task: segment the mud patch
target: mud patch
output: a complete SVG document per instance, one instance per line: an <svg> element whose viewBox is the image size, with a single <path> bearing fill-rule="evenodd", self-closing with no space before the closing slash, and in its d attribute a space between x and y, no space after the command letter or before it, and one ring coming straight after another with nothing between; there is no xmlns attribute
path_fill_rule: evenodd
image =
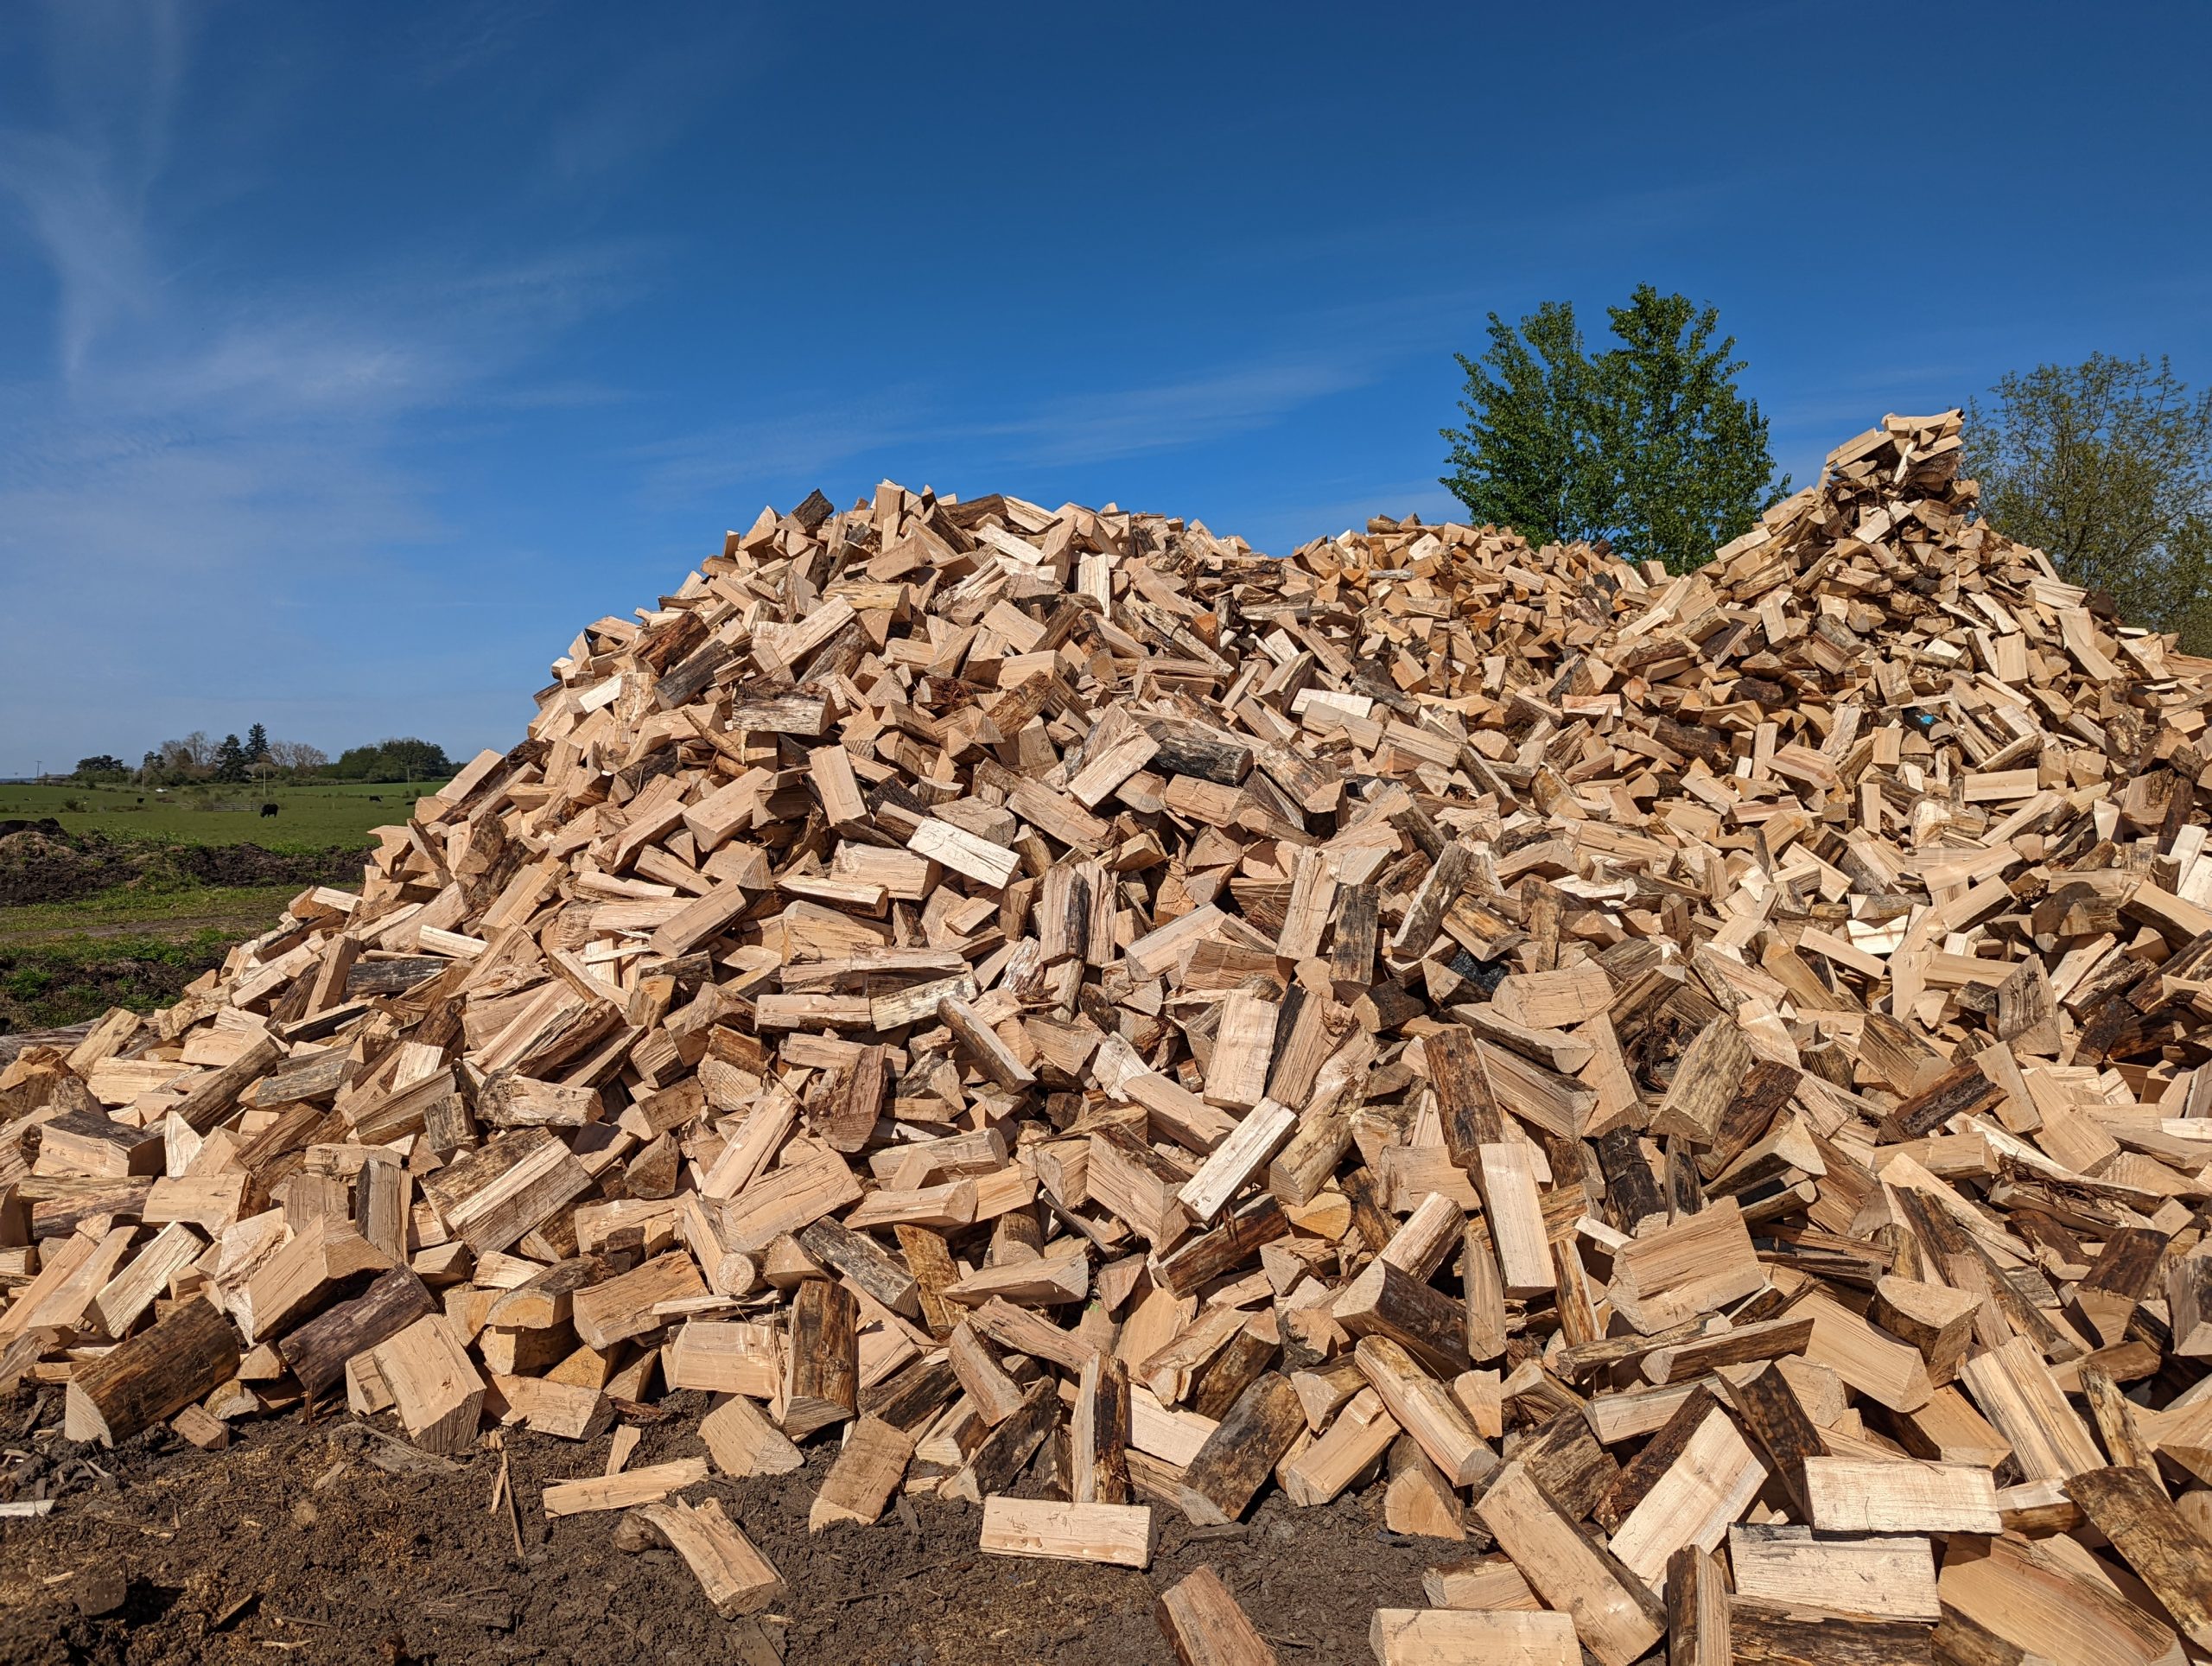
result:
<svg viewBox="0 0 2212 1666"><path fill-rule="evenodd" d="M521 1510L521 1549L508 1516L488 1510L499 1458L486 1452L429 1474L388 1474L368 1459L383 1445L337 1421L248 1424L229 1452L204 1454L158 1431L108 1453L35 1432L60 1421L57 1393L34 1418L27 1396L0 1413L0 1442L20 1452L0 1490L58 1497L49 1517L0 1523L0 1658L14 1663L321 1661L477 1666L511 1662L695 1665L741 1660L745 1623L720 1619L672 1551L615 1548L616 1513L547 1520L537 1505L543 1485L603 1470L608 1438L578 1444L510 1431L507 1446ZM1421 1571L1466 1548L1381 1532L1381 1489L1304 1511L1272 1492L1248 1523L1230 1530L1195 1529L1163 1510L1158 1554L1147 1572L986 1556L976 1551L980 1510L925 1500L870 1527L808 1535L805 1513L835 1455L829 1442L791 1477L707 1483L685 1497L718 1497L784 1575L790 1594L763 1618L787 1666L1155 1666L1173 1658L1151 1614L1156 1593L1204 1563L1215 1566L1286 1663L1331 1666L1368 1659L1367 1628L1376 1606L1422 1606ZM675 1396L679 1415L645 1427L632 1466L702 1453L696 1430L703 1397ZM121 1606L87 1613L110 1598L121 1574Z"/></svg>
<svg viewBox="0 0 2212 1666"><path fill-rule="evenodd" d="M0 906L67 902L114 889L173 890L196 886L230 887L353 883L359 877L362 857L359 846L334 846L315 851L272 851L251 843L201 845L156 841L118 840L94 832L71 834L49 818L37 823L0 822Z"/></svg>

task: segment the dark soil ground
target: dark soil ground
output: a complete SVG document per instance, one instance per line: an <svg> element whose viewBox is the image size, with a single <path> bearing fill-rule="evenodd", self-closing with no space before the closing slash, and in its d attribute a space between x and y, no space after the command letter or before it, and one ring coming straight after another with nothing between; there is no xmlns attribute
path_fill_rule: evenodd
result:
<svg viewBox="0 0 2212 1666"><path fill-rule="evenodd" d="M790 1592L756 1621L718 1618L682 1561L667 1548L620 1549L613 1512L548 1520L537 1506L545 1483L601 1472L610 1438L575 1443L513 1431L506 1438L520 1522L489 1510L501 1455L486 1451L439 1466L348 1420L287 1418L245 1426L228 1452L205 1454L157 1430L110 1453L62 1441L58 1392L0 1404L0 1497L56 1498L48 1517L0 1521L0 1662L16 1666L274 1660L429 1666L539 1661L584 1666L769 1666L779 1656L789 1666L1172 1666L1173 1657L1151 1613L1157 1592L1211 1562L1288 1666L1344 1666L1370 1660L1367 1628L1376 1606L1422 1606L1421 1571L1464 1548L1382 1532L1380 1489L1301 1511L1272 1491L1244 1524L1193 1530L1173 1510L1156 1510L1160 1546L1147 1572L986 1555L978 1553L979 1510L931 1501L901 1505L874 1527L807 1534L806 1510L834 1455L834 1443L817 1446L796 1475L737 1483L717 1478L683 1495L719 1497L783 1574ZM646 1425L631 1466L702 1453L696 1429L702 1396L674 1396L667 1421Z"/></svg>

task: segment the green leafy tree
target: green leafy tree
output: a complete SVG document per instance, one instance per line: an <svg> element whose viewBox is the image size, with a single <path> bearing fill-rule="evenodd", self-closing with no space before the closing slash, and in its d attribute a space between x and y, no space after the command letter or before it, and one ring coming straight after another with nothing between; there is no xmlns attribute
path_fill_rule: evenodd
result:
<svg viewBox="0 0 2212 1666"><path fill-rule="evenodd" d="M1593 537L1606 508L1592 462L1597 452L1589 363L1571 303L1546 302L1514 328L1491 312L1487 321L1491 345L1479 361L1455 355L1467 379L1460 407L1468 420L1465 429L1445 429L1452 473L1440 479L1478 522L1511 527L1539 544Z"/></svg>
<svg viewBox="0 0 2212 1666"><path fill-rule="evenodd" d="M86 778L125 774L130 767L119 759L109 754L98 754L78 760L74 773L77 776Z"/></svg>
<svg viewBox="0 0 2212 1666"><path fill-rule="evenodd" d="M1605 537L1626 559L1662 561L1676 572L1700 564L1789 490L1787 477L1776 480L1765 417L1738 391L1734 338L1716 338L1717 310L1640 285L1626 307L1607 308L1614 347L1593 357L1586 353L1570 304L1548 302L1516 329L1490 315L1491 347L1479 362L1459 359L1468 378L1461 406L1470 420L1465 429L1445 429L1452 473L1441 479L1477 518L1510 526L1536 541Z"/></svg>
<svg viewBox="0 0 2212 1666"><path fill-rule="evenodd" d="M250 727L245 743L245 754L249 763L257 764L266 762L270 758L270 741L265 727L257 722Z"/></svg>
<svg viewBox="0 0 2212 1666"><path fill-rule="evenodd" d="M2183 651L2212 654L2212 391L2193 395L2164 359L2125 359L2099 353L2075 366L2047 365L2004 377L1993 390L1993 406L1969 405L1965 435L1967 468L1980 480L1983 516L2005 535L2043 550L2067 581L2108 595L2123 621L2177 633Z"/></svg>
<svg viewBox="0 0 2212 1666"><path fill-rule="evenodd" d="M226 735L215 750L214 779L226 783L244 782L247 778L247 757L244 747L235 733Z"/></svg>
<svg viewBox="0 0 2212 1666"><path fill-rule="evenodd" d="M1749 530L1758 514L1789 492L1789 478L1776 481L1765 417L1737 389L1736 378L1746 365L1734 357L1734 338L1715 339L1717 309L1698 308L1681 295L1662 296L1649 284L1637 286L1627 308L1608 308L1613 334L1622 345L1601 356L1596 378L1601 467L1612 480L1609 537L1618 551L1632 560L1660 559L1676 573L1700 565L1719 547Z"/></svg>

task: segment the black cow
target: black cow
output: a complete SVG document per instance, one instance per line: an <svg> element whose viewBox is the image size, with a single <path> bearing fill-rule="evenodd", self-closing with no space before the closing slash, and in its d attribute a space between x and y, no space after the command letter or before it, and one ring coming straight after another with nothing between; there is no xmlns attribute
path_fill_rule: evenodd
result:
<svg viewBox="0 0 2212 1666"><path fill-rule="evenodd" d="M259 814L263 817L272 817L279 815L279 805L275 803L264 803L260 807Z"/></svg>
<svg viewBox="0 0 2212 1666"><path fill-rule="evenodd" d="M381 795L368 795L369 802L375 803L379 803L383 802Z"/></svg>

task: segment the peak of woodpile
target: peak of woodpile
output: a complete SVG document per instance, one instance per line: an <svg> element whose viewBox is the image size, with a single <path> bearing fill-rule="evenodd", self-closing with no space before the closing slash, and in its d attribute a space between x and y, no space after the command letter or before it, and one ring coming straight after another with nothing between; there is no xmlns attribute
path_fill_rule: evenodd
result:
<svg viewBox="0 0 2212 1666"><path fill-rule="evenodd" d="M2212 1648L2212 1266L2201 1208L2212 1190L2212 870L2200 793L2209 665L2104 615L2043 559L1974 521L1953 414L1888 420L1690 576L1484 529L1381 521L1277 561L1174 518L905 492L764 515L652 609L588 626L559 662L524 743L478 759L378 843L359 894L317 888L168 1012L111 1014L73 1049L31 1047L0 1076L0 1382L66 1383L67 1434L115 1441L162 1421L209 1446L238 1418L338 1398L438 1452L473 1450L502 1423L585 1440L671 1389L711 1392L696 1459L578 1478L538 1500L549 1514L634 1507L732 1612L775 1599L781 1581L702 1479L797 1468L807 1442L840 1442L810 1525L873 1523L899 1491L980 1503L985 1550L1147 1565L1160 1515L1231 1523L1271 1488L1308 1507L1380 1478L1386 1525L1439 1542L1427 1609L1379 1607L1382 1662L1775 1661L2153 1663ZM1275 1657L1210 1574L1166 1593L1160 1618L1185 1662Z"/></svg>

